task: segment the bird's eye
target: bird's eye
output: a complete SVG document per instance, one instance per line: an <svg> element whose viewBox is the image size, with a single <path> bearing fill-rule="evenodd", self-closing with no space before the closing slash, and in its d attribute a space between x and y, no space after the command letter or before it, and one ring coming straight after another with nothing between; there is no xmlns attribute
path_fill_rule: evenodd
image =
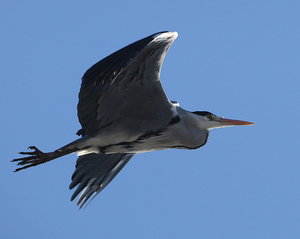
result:
<svg viewBox="0 0 300 239"><path fill-rule="evenodd" d="M210 120L212 119L212 115L210 114L206 116L208 117L207 118Z"/></svg>

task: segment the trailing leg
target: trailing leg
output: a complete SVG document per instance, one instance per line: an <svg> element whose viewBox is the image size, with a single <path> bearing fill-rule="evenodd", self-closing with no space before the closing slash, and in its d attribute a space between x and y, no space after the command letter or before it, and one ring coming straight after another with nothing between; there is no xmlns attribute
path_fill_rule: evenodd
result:
<svg viewBox="0 0 300 239"><path fill-rule="evenodd" d="M35 146L31 146L27 148L35 151L31 152L21 152L18 154L25 155L29 155L31 156L15 159L11 161L14 162L18 162L18 166L26 165L24 167L18 168L15 171L15 172L31 167L48 162L55 159L63 156L77 151L77 149L70 149L61 151L57 151L57 150L53 152L45 153L41 151L36 147Z"/></svg>

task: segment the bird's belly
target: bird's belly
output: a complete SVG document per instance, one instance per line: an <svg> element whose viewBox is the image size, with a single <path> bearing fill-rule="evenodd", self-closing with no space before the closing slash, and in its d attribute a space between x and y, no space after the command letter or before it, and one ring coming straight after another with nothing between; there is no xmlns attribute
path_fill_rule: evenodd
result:
<svg viewBox="0 0 300 239"><path fill-rule="evenodd" d="M117 153L143 153L153 151L161 150L171 148L166 145L158 144L154 142L141 143L133 142L123 142L115 145L111 145L101 148L100 149L100 153L110 154Z"/></svg>
<svg viewBox="0 0 300 239"><path fill-rule="evenodd" d="M206 140L194 138L188 134L174 130L170 127L171 128L148 132L138 136L136 136L126 137L120 131L118 135L106 135L106 137L96 137L88 139L82 144L77 148L81 149L79 154L97 153L102 154L127 153L141 153L160 150L177 148L182 149L194 149L198 148L202 146L206 143Z"/></svg>

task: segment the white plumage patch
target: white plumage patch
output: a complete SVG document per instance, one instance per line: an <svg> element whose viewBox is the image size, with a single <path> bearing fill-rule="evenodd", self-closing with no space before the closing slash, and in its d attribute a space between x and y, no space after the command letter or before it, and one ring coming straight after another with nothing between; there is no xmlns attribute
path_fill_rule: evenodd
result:
<svg viewBox="0 0 300 239"><path fill-rule="evenodd" d="M159 33L153 36L153 38L156 42L156 40L159 41L165 41L166 39L170 40L169 39L173 41L174 40L178 37L178 33L176 32L166 32L162 33Z"/></svg>

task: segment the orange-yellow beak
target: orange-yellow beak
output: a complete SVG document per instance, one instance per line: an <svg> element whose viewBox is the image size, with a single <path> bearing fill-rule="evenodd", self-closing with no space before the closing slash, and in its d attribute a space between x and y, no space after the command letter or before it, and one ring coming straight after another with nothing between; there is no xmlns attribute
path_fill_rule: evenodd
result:
<svg viewBox="0 0 300 239"><path fill-rule="evenodd" d="M221 126L231 126L246 125L254 125L254 123L245 121L237 120L229 119L221 118L216 121L219 121Z"/></svg>

